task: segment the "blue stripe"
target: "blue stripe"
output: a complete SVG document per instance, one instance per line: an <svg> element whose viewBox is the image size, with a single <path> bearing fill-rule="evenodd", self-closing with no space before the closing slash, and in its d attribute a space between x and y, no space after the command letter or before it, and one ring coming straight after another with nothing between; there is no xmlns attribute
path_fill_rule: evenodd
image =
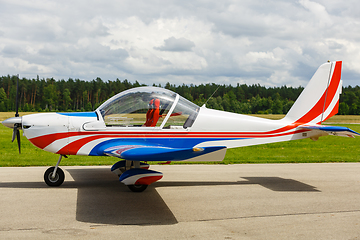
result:
<svg viewBox="0 0 360 240"><path fill-rule="evenodd" d="M189 159L223 149L226 147L204 147L202 151L195 151L191 148L179 148L157 147L140 147L138 148L133 148L125 151L121 153L121 158L124 159L134 161L144 161L142 160L151 161L175 161Z"/></svg>
<svg viewBox="0 0 360 240"><path fill-rule="evenodd" d="M83 117L97 117L97 114L94 112L72 112L60 113L58 112L57 114L68 116Z"/></svg>
<svg viewBox="0 0 360 240"><path fill-rule="evenodd" d="M91 156L106 156L104 153L105 149L112 147L118 146L131 145L136 145L149 146L162 147L179 148L177 149L184 148L191 148L200 143L205 142L215 141L234 140L243 140L249 138L235 138L237 139L231 138L183 138L179 139L175 138L147 138L131 139L126 139L116 138L118 139L113 139L102 142L98 144L93 148L89 154Z"/></svg>
<svg viewBox="0 0 360 240"><path fill-rule="evenodd" d="M307 126L303 128L314 129L316 129L324 131L333 132L349 132L355 134L360 135L360 134L346 127L338 126L327 126L321 125L323 126Z"/></svg>

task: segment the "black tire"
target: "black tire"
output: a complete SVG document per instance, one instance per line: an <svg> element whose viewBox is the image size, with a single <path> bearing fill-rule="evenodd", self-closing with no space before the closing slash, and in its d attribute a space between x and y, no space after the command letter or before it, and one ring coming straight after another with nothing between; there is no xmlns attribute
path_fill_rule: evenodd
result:
<svg viewBox="0 0 360 240"><path fill-rule="evenodd" d="M147 185L127 185L130 190L134 192L142 192L149 186Z"/></svg>
<svg viewBox="0 0 360 240"><path fill-rule="evenodd" d="M59 186L64 182L65 176L63 171L61 168L57 168L56 174L54 179L52 179L52 175L55 168L56 167L51 167L47 169L44 174L44 180L47 185L53 187Z"/></svg>

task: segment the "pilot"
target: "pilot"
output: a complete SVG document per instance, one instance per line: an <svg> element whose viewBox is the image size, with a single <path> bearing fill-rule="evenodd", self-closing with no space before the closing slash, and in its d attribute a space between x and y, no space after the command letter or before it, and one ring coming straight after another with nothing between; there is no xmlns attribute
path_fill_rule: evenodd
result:
<svg viewBox="0 0 360 240"><path fill-rule="evenodd" d="M159 112L160 110L160 100L158 99L151 99L149 103L149 108L146 114L146 121L144 125L142 126L151 127L155 127L158 120L160 116Z"/></svg>
<svg viewBox="0 0 360 240"><path fill-rule="evenodd" d="M153 115L154 105L153 107L154 101L154 99L151 99L148 105L148 110L146 114L146 121L143 126L146 126L147 127L151 125L151 120Z"/></svg>

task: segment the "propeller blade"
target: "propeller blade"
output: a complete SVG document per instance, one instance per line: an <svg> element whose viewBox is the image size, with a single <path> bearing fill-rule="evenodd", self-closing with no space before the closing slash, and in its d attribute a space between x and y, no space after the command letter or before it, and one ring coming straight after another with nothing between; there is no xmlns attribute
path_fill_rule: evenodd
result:
<svg viewBox="0 0 360 240"><path fill-rule="evenodd" d="M19 154L21 154L20 143L20 132L21 131L17 130L17 135L16 133L17 137L17 141L19 152Z"/></svg>
<svg viewBox="0 0 360 240"><path fill-rule="evenodd" d="M20 135L19 124L17 123L14 124L12 139L12 142L14 142L15 138L17 139L17 143L19 151L19 155L21 153L20 146Z"/></svg>
<svg viewBox="0 0 360 240"><path fill-rule="evenodd" d="M20 133L19 129L21 129L22 125L22 119L23 118L19 117L18 111L19 105L18 107L19 102L18 100L19 82L19 74L17 77L16 97L16 102L15 111L16 109L15 117L7 119L2 122L3 125L10 128L13 128L12 141L13 143L16 137L17 141L17 143L19 151L19 155L21 153L20 142Z"/></svg>
<svg viewBox="0 0 360 240"><path fill-rule="evenodd" d="M13 130L12 141L13 142L14 141L17 134L15 133L18 131L17 126L14 126Z"/></svg>
<svg viewBox="0 0 360 240"><path fill-rule="evenodd" d="M18 104L19 104L18 102L19 98L18 100L19 85L19 75L17 75L17 80L16 95L16 104L15 109L16 107L15 111L16 109L15 117L19 117L18 110L18 106L19 108Z"/></svg>

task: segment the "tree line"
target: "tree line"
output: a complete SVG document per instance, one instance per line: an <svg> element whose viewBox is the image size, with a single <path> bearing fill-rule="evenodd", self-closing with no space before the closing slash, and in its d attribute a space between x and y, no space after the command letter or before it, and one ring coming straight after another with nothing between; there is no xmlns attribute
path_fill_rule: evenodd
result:
<svg viewBox="0 0 360 240"><path fill-rule="evenodd" d="M114 95L124 90L145 85L136 81L132 83L127 80L103 81L100 77L90 81L86 81L78 79L58 80L57 82L54 78L40 79L37 75L37 79L29 79L23 78L19 79L19 111L29 112L30 111L38 112L55 111L93 111L105 101ZM168 83L164 86L153 84L153 86L168 88L200 106L206 103L206 107L210 108L238 113L249 114L286 114L304 88L302 87L289 87L285 86L277 87L265 87L258 84L249 85L245 84L229 85L208 84L194 85L176 85ZM0 77L0 112L15 111L15 106L16 86L17 76L11 76L9 75ZM343 88L340 98L339 109L339 114L346 115L360 115L360 86L353 87L349 86Z"/></svg>

